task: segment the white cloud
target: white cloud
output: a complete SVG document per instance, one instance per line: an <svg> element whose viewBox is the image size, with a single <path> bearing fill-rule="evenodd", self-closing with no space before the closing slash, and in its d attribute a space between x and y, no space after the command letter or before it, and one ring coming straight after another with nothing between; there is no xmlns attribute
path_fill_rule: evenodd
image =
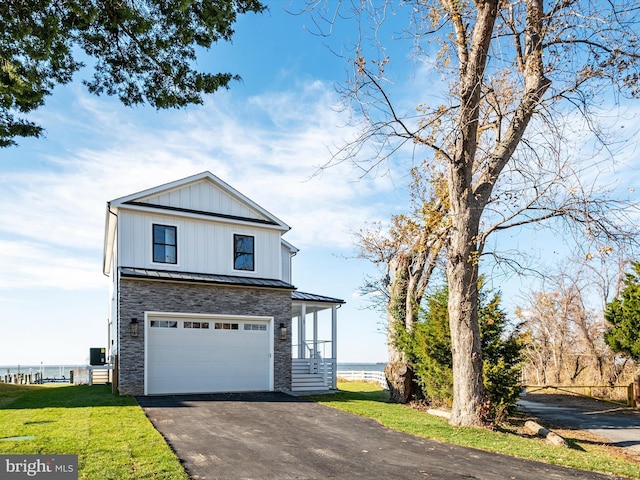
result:
<svg viewBox="0 0 640 480"><path fill-rule="evenodd" d="M300 248L319 246L340 249L351 248L352 238L348 233L369 219L388 216L391 206L379 196L393 192L394 186L388 178L367 178L355 182L351 166L345 163L325 170L313 177L318 167L330 159L329 148L351 134L334 106L336 99L328 86L315 82L294 91L271 93L240 103L228 94L217 95L215 102L183 112L166 112L166 119L144 111L134 115L111 102L77 93L74 104L74 116L49 129L50 138L58 129L81 140L64 151L52 151L38 159L38 169L25 168L4 174L0 182L0 240L3 252L0 287L56 285L65 288L99 287L106 201L203 171L209 170L294 227L286 238Z"/></svg>
<svg viewBox="0 0 640 480"><path fill-rule="evenodd" d="M0 275L0 288L8 289L26 287L56 287L66 289L104 288L107 284L107 279L101 273L99 266L99 258L88 256L81 256L72 251L64 251L46 244L23 241L9 241L0 239L0 262L3 271Z"/></svg>

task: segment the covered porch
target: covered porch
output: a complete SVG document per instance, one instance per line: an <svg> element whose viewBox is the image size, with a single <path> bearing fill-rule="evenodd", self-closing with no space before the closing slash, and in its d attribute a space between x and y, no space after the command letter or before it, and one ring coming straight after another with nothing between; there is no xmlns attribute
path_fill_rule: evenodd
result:
<svg viewBox="0 0 640 480"><path fill-rule="evenodd" d="M294 291L292 297L292 392L333 390L337 388L337 311L344 302L343 300L304 292Z"/></svg>

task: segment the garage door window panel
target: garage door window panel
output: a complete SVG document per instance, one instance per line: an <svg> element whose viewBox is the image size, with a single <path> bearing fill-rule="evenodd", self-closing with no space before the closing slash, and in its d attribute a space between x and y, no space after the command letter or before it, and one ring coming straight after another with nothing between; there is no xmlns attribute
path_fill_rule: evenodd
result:
<svg viewBox="0 0 640 480"><path fill-rule="evenodd" d="M215 322L215 329L218 330L239 330L239 324L237 323Z"/></svg>
<svg viewBox="0 0 640 480"><path fill-rule="evenodd" d="M254 323L245 323L244 326L244 330L247 331L262 332L266 332L267 330L267 325L263 323L256 324Z"/></svg>
<svg viewBox="0 0 640 480"><path fill-rule="evenodd" d="M184 324L184 328L187 329L209 329L209 322L191 322L185 321Z"/></svg>
<svg viewBox="0 0 640 480"><path fill-rule="evenodd" d="M153 328L178 328L178 323L177 321L157 320L154 320L150 321L150 327Z"/></svg>

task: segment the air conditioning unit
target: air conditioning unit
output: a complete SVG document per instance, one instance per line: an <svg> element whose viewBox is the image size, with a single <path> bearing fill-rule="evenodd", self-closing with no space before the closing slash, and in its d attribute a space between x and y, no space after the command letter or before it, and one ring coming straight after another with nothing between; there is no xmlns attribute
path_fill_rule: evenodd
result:
<svg viewBox="0 0 640 480"><path fill-rule="evenodd" d="M99 365L106 365L106 348L90 348L90 365L94 366Z"/></svg>

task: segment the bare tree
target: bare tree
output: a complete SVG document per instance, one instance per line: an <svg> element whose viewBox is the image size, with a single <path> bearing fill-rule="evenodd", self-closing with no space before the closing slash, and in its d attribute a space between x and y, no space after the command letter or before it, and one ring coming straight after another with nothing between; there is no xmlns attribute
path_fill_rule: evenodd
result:
<svg viewBox="0 0 640 480"><path fill-rule="evenodd" d="M591 255L569 262L559 273L546 276L544 291L530 293L516 312L522 323L521 328L527 340L524 351L527 362L523 370L526 383L544 385L570 385L574 384L591 385L614 385L629 374L629 363L610 349L604 339L607 328L603 313L610 296L599 297L598 293L606 292L621 274L616 269L624 270L624 262L606 255L596 257Z"/></svg>
<svg viewBox="0 0 640 480"><path fill-rule="evenodd" d="M570 159L586 156L593 164L610 150L598 151L594 145L611 146L611 139L598 120L600 96L622 95L637 96L640 46L635 33L640 25L640 5L631 0L618 0L604 3L591 0L558 0L546 3L541 0L486 0L473 2L444 0L397 2L389 0L354 0L340 3L336 11L334 2L309 1L320 19L332 26L339 18L350 15L358 19L359 36L352 53L353 76L343 91L349 95L365 122L360 136L342 149L333 161L355 159L365 172L388 160L394 160L410 146L445 163L451 224L447 240L447 273L454 376L454 398L450 423L457 425L481 425L486 395L483 386L478 321L478 270L488 234L499 229L533 223L563 219L566 224L605 245L631 238L623 208L614 216L608 209L622 205L592 189L595 172L572 168L557 170L559 180L538 187L529 167L531 163L544 170L566 154L566 129L580 121L593 134L587 150L573 152ZM431 79L428 90L416 91L413 109L407 109L392 95L393 89L387 73L392 61L383 45L385 20L390 13L409 17L406 35L412 40L414 57L430 67L418 71ZM562 177L578 179L578 188L564 188L563 208L553 198L563 187ZM371 163L362 163L363 143L375 145ZM522 181L521 196L515 195L509 186L513 180ZM372 32L373 49L367 48L366 32Z"/></svg>
<svg viewBox="0 0 640 480"><path fill-rule="evenodd" d="M369 279L362 290L367 294L373 294L376 306L385 312L387 317L387 342L389 358L385 372L392 402L405 403L420 390L414 381L413 368L397 342L400 332L412 333L422 299L441 257L449 229L448 205L445 180L441 174L424 175L421 170L415 167L412 171L411 194L411 211L406 214L393 215L388 229L379 224L360 230L357 235L357 242L360 249L360 257L365 258L380 266L382 271L379 278Z"/></svg>

